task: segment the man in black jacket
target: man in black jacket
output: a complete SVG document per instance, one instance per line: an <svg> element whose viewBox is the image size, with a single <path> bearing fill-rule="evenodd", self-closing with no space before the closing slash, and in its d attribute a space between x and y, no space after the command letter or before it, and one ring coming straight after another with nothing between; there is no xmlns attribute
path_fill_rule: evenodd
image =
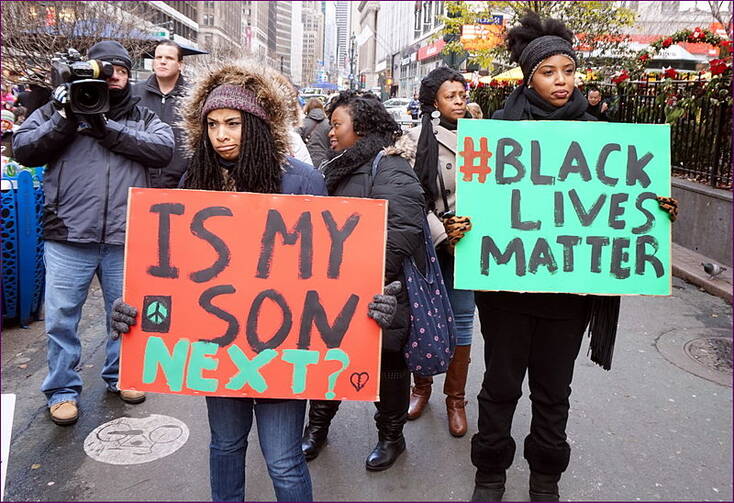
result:
<svg viewBox="0 0 734 503"><path fill-rule="evenodd" d="M183 52L180 46L171 40L164 40L156 46L153 67L154 73L146 81L136 84L133 88L133 95L141 98L140 104L155 112L162 121L171 126L175 140L175 149L173 157L168 165L160 169L151 169L151 186L157 188L176 188L188 164L182 150L183 132L177 124L180 119L180 115L178 111L179 104L187 88L187 83L181 72L183 67Z"/></svg>
<svg viewBox="0 0 734 503"><path fill-rule="evenodd" d="M89 48L88 58L112 63L114 72L107 80L111 109L105 114L80 117L73 113L68 96L68 84L61 85L53 92L53 100L35 111L14 134L13 148L16 159L26 166L45 166L44 183L44 261L46 268L45 291L45 327L48 338L48 357L49 373L41 388L46 395L52 421L60 425L74 424L79 416L77 404L82 388L82 379L76 370L81 358L81 343L77 329L90 284L94 276L98 276L104 297L109 331L112 301L122 295L124 252L128 188L133 187L149 187L149 169L165 167L171 159L174 146L172 129L149 110L136 104L138 99L132 97L128 79L132 62L126 49L116 41L102 41ZM143 392L118 389L120 341L107 336L106 357L101 374L109 391L119 393L122 400L131 403L140 403L146 398Z"/></svg>

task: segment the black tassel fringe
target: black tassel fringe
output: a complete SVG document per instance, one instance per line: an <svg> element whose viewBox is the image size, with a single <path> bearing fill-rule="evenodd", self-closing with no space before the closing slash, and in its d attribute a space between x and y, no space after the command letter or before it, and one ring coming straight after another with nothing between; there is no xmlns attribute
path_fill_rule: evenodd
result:
<svg viewBox="0 0 734 503"><path fill-rule="evenodd" d="M616 337L620 306L620 297L616 296L592 296L588 332L590 339L589 349L587 353L592 361L606 370L611 370L611 365Z"/></svg>

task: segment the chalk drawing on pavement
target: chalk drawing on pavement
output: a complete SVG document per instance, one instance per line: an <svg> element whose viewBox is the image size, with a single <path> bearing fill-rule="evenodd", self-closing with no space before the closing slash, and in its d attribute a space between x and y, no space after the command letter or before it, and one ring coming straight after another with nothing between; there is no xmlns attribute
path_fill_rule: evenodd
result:
<svg viewBox="0 0 734 503"><path fill-rule="evenodd" d="M84 450L89 457L101 462L116 465L128 465L145 463L168 456L176 451L187 442L189 434L189 430L186 424L175 418L163 415L153 414L144 418L134 418L126 417L118 418L103 424L94 429L86 438L84 444Z"/></svg>

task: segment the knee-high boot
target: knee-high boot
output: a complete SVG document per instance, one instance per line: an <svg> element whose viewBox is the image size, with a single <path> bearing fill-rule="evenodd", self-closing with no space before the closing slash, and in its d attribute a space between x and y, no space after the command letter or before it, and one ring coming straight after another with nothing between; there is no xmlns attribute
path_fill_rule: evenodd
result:
<svg viewBox="0 0 734 503"><path fill-rule="evenodd" d="M378 431L378 443L368 457L366 461L366 468L371 471L381 471L389 468L406 448L405 439L403 435L403 427L407 420L410 397L410 373L407 369L401 370L389 370L382 373L381 378L380 402L376 403L377 411L375 418Z"/></svg>
<svg viewBox="0 0 734 503"><path fill-rule="evenodd" d="M432 376L424 377L413 373L414 385L411 392L409 409L408 414L408 420L414 420L421 416L429 400L432 390L433 378Z"/></svg>
<svg viewBox="0 0 734 503"><path fill-rule="evenodd" d="M465 410L466 403L465 396L465 390L470 359L471 345L455 346L455 351L447 372L444 385L444 392L446 395L446 402L448 421L448 427L451 434L456 437L461 437L465 435L467 431L467 422Z"/></svg>
<svg viewBox="0 0 734 503"><path fill-rule="evenodd" d="M302 442L302 450L307 461L309 461L317 457L321 449L326 443L330 423L337 411L341 402L337 400L311 400L308 413L309 421L304 431Z"/></svg>

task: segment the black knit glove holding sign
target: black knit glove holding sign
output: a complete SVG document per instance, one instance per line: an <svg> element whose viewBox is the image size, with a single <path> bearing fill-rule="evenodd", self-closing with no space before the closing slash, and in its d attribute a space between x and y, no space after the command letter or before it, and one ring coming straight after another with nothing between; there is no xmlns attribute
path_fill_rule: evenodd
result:
<svg viewBox="0 0 734 503"><path fill-rule="evenodd" d="M129 332L129 328L136 323L135 319L137 315L137 308L125 303L122 298L118 298L113 303L111 316L112 338L116 339L123 333Z"/></svg>
<svg viewBox="0 0 734 503"><path fill-rule="evenodd" d="M402 286L399 281L395 281L384 287L384 294L378 294L373 297L373 302L369 303L368 308L368 316L376 321L381 328L388 328L391 324L395 315L397 307L397 300L396 295L402 290Z"/></svg>

